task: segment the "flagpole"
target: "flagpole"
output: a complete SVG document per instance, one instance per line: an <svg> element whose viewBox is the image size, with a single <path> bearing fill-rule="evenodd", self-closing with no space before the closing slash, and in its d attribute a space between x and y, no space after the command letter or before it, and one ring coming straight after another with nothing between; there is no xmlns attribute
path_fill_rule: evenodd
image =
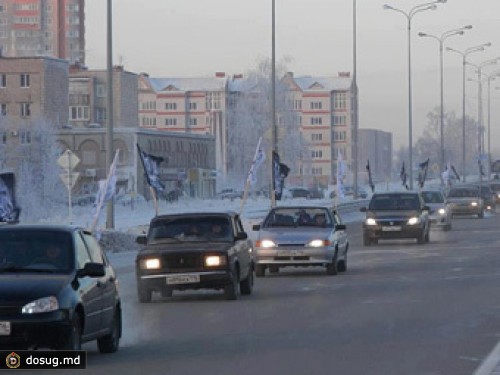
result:
<svg viewBox="0 0 500 375"><path fill-rule="evenodd" d="M156 216L160 215L159 214L159 210L157 197L155 189L151 186L150 187L150 191L153 198L154 205L155 207Z"/></svg>
<svg viewBox="0 0 500 375"><path fill-rule="evenodd" d="M108 0L107 5L107 115L106 138L106 165L109 169L112 163L113 147L113 72L112 49L112 1ZM106 229L114 229L114 205L112 200L108 202L107 211Z"/></svg>
<svg viewBox="0 0 500 375"><path fill-rule="evenodd" d="M273 146L271 155L273 155L273 152L278 153L276 119L276 111L275 88L276 73L275 70L275 0L272 0L272 57L271 68L272 72L271 77L272 95L272 117L271 121L272 129L272 140ZM275 184L276 178L274 164L274 156L271 159L271 188L271 206L272 208L276 207Z"/></svg>
<svg viewBox="0 0 500 375"><path fill-rule="evenodd" d="M240 216L243 211L243 208L246 202L248 196L248 192L252 177L256 178L255 177L256 172L259 165L257 165L258 158L261 151L262 136L261 138L260 136L257 146L248 175L246 180L245 185L243 196L240 207Z"/></svg>

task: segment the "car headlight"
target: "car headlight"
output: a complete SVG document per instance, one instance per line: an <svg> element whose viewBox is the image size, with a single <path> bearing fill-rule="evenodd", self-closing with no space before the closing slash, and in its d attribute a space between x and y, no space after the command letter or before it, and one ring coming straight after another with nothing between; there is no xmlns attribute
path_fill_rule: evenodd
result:
<svg viewBox="0 0 500 375"><path fill-rule="evenodd" d="M160 259L158 258L147 258L149 259L145 259L141 260L140 267L143 269L152 270L156 269L160 269L161 265Z"/></svg>
<svg viewBox="0 0 500 375"><path fill-rule="evenodd" d="M270 248L277 247L276 243L273 241L271 240L266 239L258 241L257 240L256 245L257 247L266 248Z"/></svg>
<svg viewBox="0 0 500 375"><path fill-rule="evenodd" d="M475 207L478 206L478 203L474 201L475 202L471 202L471 206Z"/></svg>
<svg viewBox="0 0 500 375"><path fill-rule="evenodd" d="M367 226L368 225L377 225L377 223L375 219L373 218L367 218L365 222Z"/></svg>
<svg viewBox="0 0 500 375"><path fill-rule="evenodd" d="M54 296L50 296L35 300L27 304L22 307L22 313L25 314L44 313L54 311L59 309L58 299Z"/></svg>
<svg viewBox="0 0 500 375"><path fill-rule="evenodd" d="M211 255L209 256L205 256L204 263L206 267L215 267L222 266L227 264L226 258L225 256Z"/></svg>
<svg viewBox="0 0 500 375"><path fill-rule="evenodd" d="M498 192L497 197L500 198L500 193L499 194Z"/></svg>
<svg viewBox="0 0 500 375"><path fill-rule="evenodd" d="M446 210L444 208L440 208L438 211L438 214L443 215L447 214L446 213Z"/></svg>
<svg viewBox="0 0 500 375"><path fill-rule="evenodd" d="M420 223L420 218L418 217L411 217L408 221L408 225L415 225Z"/></svg>
<svg viewBox="0 0 500 375"><path fill-rule="evenodd" d="M328 246L332 244L331 243L329 240L323 240L315 239L306 244L306 246L311 247L315 247L315 248Z"/></svg>

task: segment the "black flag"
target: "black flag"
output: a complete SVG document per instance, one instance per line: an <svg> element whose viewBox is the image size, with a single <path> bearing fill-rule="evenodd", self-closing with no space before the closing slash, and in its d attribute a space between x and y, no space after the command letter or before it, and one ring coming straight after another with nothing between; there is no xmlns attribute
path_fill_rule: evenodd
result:
<svg viewBox="0 0 500 375"><path fill-rule="evenodd" d="M373 194L374 190L375 192L375 187L372 178L372 176L370 167L369 160L367 162L366 169L368 173L369 185Z"/></svg>
<svg viewBox="0 0 500 375"><path fill-rule="evenodd" d="M156 192L156 193L161 192L165 189L165 185L160 181L159 172L159 164L165 160L163 157L154 156L145 152L140 148L139 144L137 144L138 151L145 171L147 182Z"/></svg>
<svg viewBox="0 0 500 375"><path fill-rule="evenodd" d="M5 222L16 223L19 221L20 209L16 206L15 193L15 179L13 173L4 173L0 175L0 222Z"/></svg>
<svg viewBox="0 0 500 375"><path fill-rule="evenodd" d="M418 179L420 188L423 188L424 186L427 175L428 168L430 159L429 158L424 162L419 164L420 169L419 172Z"/></svg>
<svg viewBox="0 0 500 375"><path fill-rule="evenodd" d="M405 170L405 166L404 162L403 162L400 174L400 177L403 185L408 191L407 178L407 174Z"/></svg>
<svg viewBox="0 0 500 375"><path fill-rule="evenodd" d="M290 168L284 164L280 162L280 158L277 153L273 151L273 162L274 174L273 189L275 193L275 200L281 200L282 195L284 187L284 180L288 175Z"/></svg>
<svg viewBox="0 0 500 375"><path fill-rule="evenodd" d="M454 166L452 164L451 169L453 172L458 181L462 181L460 179L460 177Z"/></svg>

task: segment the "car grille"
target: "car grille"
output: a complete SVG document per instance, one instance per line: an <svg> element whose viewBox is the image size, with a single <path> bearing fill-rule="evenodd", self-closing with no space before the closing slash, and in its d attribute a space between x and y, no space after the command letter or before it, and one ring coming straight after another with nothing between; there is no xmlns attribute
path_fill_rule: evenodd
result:
<svg viewBox="0 0 500 375"><path fill-rule="evenodd" d="M163 257L166 263L167 268L172 269L202 268L203 266L203 261L202 257L198 254L169 254Z"/></svg>
<svg viewBox="0 0 500 375"><path fill-rule="evenodd" d="M303 243L278 243L278 247L303 247L306 245Z"/></svg>
<svg viewBox="0 0 500 375"><path fill-rule="evenodd" d="M307 261L311 258L308 256L292 256L294 257L288 256L278 256L273 259L276 261Z"/></svg>
<svg viewBox="0 0 500 375"><path fill-rule="evenodd" d="M403 220L384 220L379 223L383 226L400 226L405 224L407 222Z"/></svg>

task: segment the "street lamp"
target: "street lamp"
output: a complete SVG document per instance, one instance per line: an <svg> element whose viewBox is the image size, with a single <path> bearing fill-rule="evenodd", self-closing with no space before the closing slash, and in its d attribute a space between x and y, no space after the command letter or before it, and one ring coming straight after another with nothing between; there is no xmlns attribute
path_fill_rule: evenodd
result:
<svg viewBox="0 0 500 375"><path fill-rule="evenodd" d="M500 71L496 71L487 76L488 89L488 93L487 114L487 121L488 141L487 145L488 155L488 168L487 166L488 174L488 181L490 181L491 177L491 167L492 163L491 152L491 130L490 126L491 114L491 81L495 79L496 79L496 77L500 76Z"/></svg>
<svg viewBox="0 0 500 375"><path fill-rule="evenodd" d="M413 189L413 171L412 148L412 99L411 64L411 22L414 15L420 12L437 9L437 3L446 3L448 0L437 0L415 6L409 10L411 11L406 12L402 10L386 4L382 7L386 10L391 10L403 14L407 20L408 56L408 111L409 133L409 147L410 179L410 189Z"/></svg>
<svg viewBox="0 0 500 375"><path fill-rule="evenodd" d="M271 78L272 94L271 92L272 109L271 113L272 137L272 143L271 164L271 187L275 186L276 177L275 175L276 173L274 165L274 152L278 153L278 139L276 119L276 108L275 87L276 75L275 64L276 66L275 57L275 0L272 0L272 47ZM276 207L276 203L275 188L271 188L271 206L272 208Z"/></svg>
<svg viewBox="0 0 500 375"><path fill-rule="evenodd" d="M113 158L113 90L113 69L112 50L113 52L112 43L112 1L108 0L107 5L107 115L106 138L106 171L110 168ZM114 229L114 206L113 199L110 199L107 206L106 229Z"/></svg>
<svg viewBox="0 0 500 375"><path fill-rule="evenodd" d="M466 129L465 106L465 81L466 83L465 74L465 67L467 63L467 55L477 52L484 51L486 46L487 47L491 46L491 43L485 43L480 45L468 48L463 51L461 51L448 47L445 49L448 51L457 53L462 56L463 76L463 81L462 104L462 170L463 182L467 181L466 180L466 168L465 170L466 162Z"/></svg>
<svg viewBox="0 0 500 375"><path fill-rule="evenodd" d="M445 161L444 136L444 102L443 67L443 49L444 41L448 38L457 35L463 35L465 30L473 29L471 25L468 25L463 27L447 31L438 36L433 35L421 32L417 36L424 37L428 37L437 40L439 44L440 60L440 136L441 158L441 171L444 171Z"/></svg>

